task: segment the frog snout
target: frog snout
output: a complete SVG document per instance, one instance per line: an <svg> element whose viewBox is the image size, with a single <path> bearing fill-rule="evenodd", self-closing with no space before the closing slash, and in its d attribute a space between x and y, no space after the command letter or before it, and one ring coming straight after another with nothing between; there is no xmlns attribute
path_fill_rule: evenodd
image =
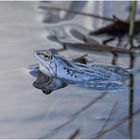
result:
<svg viewBox="0 0 140 140"><path fill-rule="evenodd" d="M35 51L35 55L41 55L41 52L37 51Z"/></svg>

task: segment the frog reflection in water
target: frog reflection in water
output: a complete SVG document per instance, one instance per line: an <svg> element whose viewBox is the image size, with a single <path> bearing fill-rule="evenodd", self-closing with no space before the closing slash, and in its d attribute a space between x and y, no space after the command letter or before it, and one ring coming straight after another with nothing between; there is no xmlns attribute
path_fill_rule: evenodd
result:
<svg viewBox="0 0 140 140"><path fill-rule="evenodd" d="M58 54L58 52L54 49L50 49L48 50L39 50L35 51L35 56L36 58L39 62L39 67L40 71L46 75L48 75L48 73L51 77L60 79L62 81L67 84L78 84L87 87L98 89L103 89L107 88L111 89L115 89L120 87L123 86L123 83L121 82L122 78L122 76L127 75L125 76L129 75L129 71L127 69L117 66L111 65L107 65L97 64L90 66L76 62L71 61Z"/></svg>

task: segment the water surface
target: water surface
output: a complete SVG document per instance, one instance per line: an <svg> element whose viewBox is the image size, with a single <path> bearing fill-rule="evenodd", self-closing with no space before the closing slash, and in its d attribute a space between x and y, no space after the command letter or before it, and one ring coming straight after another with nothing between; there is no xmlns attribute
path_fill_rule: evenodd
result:
<svg viewBox="0 0 140 140"><path fill-rule="evenodd" d="M83 42L82 37L83 33L85 35L89 30L99 28L91 18L78 15L63 16L62 21L58 18L50 24L46 19L43 23L44 12L39 10L38 6L43 4L38 2L0 2L0 20L1 24L0 29L0 45L1 49L0 54L0 62L1 66L0 75L1 78L0 83L0 138L68 138L74 136L77 138L140 138L139 130L140 122L140 103L140 98L139 94L140 88L139 84L140 80L140 72L130 76L126 83L127 88L118 91L110 92L102 92L94 90L90 90L71 85L65 88L58 90L47 96L43 94L41 90L34 88L32 84L36 79L29 74L29 66L36 63L34 56L34 51L38 49L46 49L54 47L58 49L62 47L63 43L68 43ZM109 53L99 53L92 51L67 49L69 50L60 53L66 57L70 57L87 53L94 58L93 62L111 64L113 59L113 55ZM138 54L135 61L132 60L132 56L126 55L120 55L113 63L126 67L128 67L134 64L134 68L139 68L140 59ZM82 2L78 8L74 7L77 10L91 12L94 6L91 6L91 3L86 3ZM46 38L46 35L51 36L54 32L48 32L53 27L54 27L59 29L57 41ZM65 4L67 8L71 8L71 3ZM78 36L76 32L81 32ZM62 26L63 30L59 27ZM51 4L46 2L45 4Z"/></svg>

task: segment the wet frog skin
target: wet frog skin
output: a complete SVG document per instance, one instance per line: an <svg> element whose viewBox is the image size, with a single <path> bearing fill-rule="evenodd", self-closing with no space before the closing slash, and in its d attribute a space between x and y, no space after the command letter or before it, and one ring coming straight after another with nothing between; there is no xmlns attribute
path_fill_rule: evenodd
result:
<svg viewBox="0 0 140 140"><path fill-rule="evenodd" d="M124 72L126 76L128 74L130 73L124 68L112 65L106 65L96 64L92 66L88 66L88 65L75 62L69 60L59 54L58 53L55 49L50 49L48 50L39 50L35 51L35 56L39 63L39 67L40 71L47 75L51 75L52 77L56 77L61 79L67 83L79 83L88 86L88 85L97 83L102 82L108 82L121 81L121 74L122 76Z"/></svg>

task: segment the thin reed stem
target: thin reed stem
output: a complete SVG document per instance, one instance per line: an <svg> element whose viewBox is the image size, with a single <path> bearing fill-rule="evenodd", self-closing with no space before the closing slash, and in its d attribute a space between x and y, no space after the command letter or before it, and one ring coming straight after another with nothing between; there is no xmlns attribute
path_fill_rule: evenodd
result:
<svg viewBox="0 0 140 140"><path fill-rule="evenodd" d="M133 46L133 39L135 27L135 18L136 14L137 2L136 0L132 0L131 3L131 7L132 7L130 15L130 20L129 33L129 43L128 47L130 50Z"/></svg>

